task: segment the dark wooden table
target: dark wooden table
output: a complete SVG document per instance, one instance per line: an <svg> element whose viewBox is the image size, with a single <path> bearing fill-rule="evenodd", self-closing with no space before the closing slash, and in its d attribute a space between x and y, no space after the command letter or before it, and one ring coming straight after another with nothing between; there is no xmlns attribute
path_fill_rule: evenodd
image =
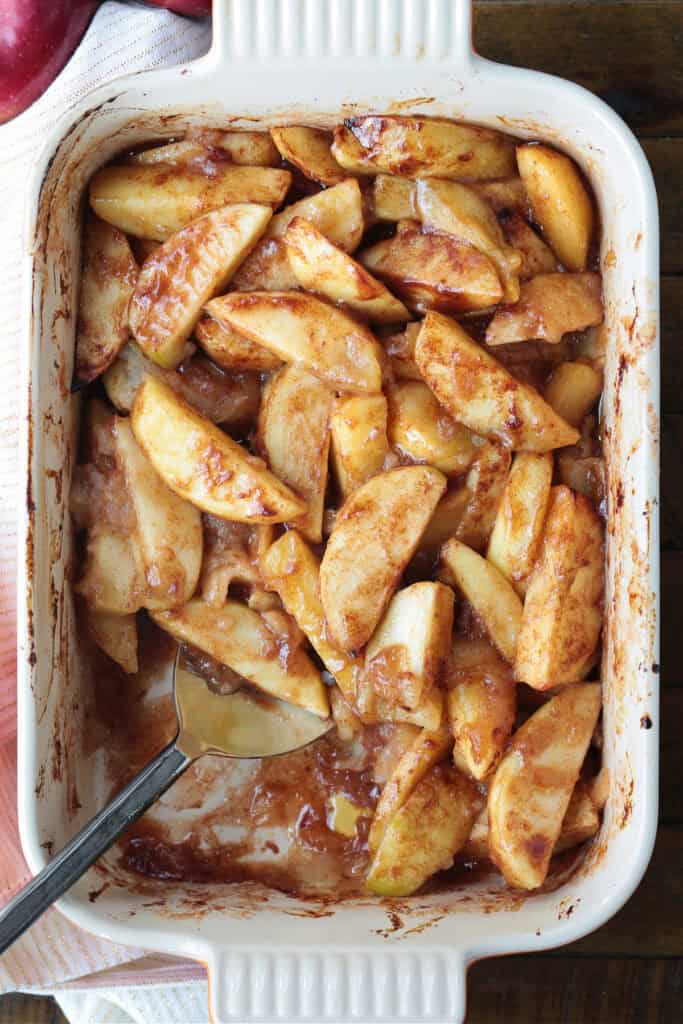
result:
<svg viewBox="0 0 683 1024"><path fill-rule="evenodd" d="M594 934L559 951L541 955L510 957L478 964L470 971L468 1024L666 1024L683 1020L683 707L683 663L676 668L675 633L682 623L678 601L683 602L683 223L683 0L480 0L476 4L476 47L481 54L499 61L534 68L569 78L598 93L623 116L641 139L657 180L662 226L662 508L662 747L659 833L652 863L639 890L615 918ZM52 1000L7 995L0 999L0 1024L56 1024L65 1020Z"/></svg>

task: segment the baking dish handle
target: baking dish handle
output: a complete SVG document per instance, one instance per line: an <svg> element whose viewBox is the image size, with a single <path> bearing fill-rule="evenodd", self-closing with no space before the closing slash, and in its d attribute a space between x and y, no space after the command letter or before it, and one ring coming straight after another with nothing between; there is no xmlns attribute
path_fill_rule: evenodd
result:
<svg viewBox="0 0 683 1024"><path fill-rule="evenodd" d="M325 59L379 61L378 73L383 62L395 60L420 61L430 58L445 59L457 64L466 64L474 59L472 43L473 0L340 0L272 0L268 3L257 3L253 0L213 0L213 35L210 60L217 65L230 68L237 61L270 67L275 60L303 64L307 61Z"/></svg>
<svg viewBox="0 0 683 1024"><path fill-rule="evenodd" d="M212 1024L249 1024L277 1020L305 1023L371 1021L375 1024L400 1021L424 1024L463 1024L466 1007L466 961L458 950L432 949L405 951L394 948L367 949L343 947L322 952L317 948L269 951L214 950L206 966L209 974L209 1011Z"/></svg>

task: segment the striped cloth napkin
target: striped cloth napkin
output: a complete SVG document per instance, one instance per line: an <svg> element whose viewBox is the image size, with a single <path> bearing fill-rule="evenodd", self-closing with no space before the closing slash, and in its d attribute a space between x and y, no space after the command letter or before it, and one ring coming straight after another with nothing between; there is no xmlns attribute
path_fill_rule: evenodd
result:
<svg viewBox="0 0 683 1024"><path fill-rule="evenodd" d="M179 64L203 55L210 45L210 22L186 19L162 10L109 0L101 6L73 58L44 95L25 113L0 129L0 314L0 507L0 758L0 819L4 824L0 855L0 904L6 901L31 876L21 854L17 829L16 796L16 562L18 489L26 486L18 477L18 430L21 327L21 261L24 187L33 163L56 119L70 106L94 88L123 74L159 66ZM99 971L107 973L88 980L94 986L128 986L157 983L167 987L192 979L203 989L203 970L190 962L144 956L144 951L107 942L83 933L52 909L0 959L0 991L51 991ZM142 1017L122 1017L156 1023L147 1004ZM158 1021L184 1020L166 1009ZM72 1019L98 1019L84 1012Z"/></svg>

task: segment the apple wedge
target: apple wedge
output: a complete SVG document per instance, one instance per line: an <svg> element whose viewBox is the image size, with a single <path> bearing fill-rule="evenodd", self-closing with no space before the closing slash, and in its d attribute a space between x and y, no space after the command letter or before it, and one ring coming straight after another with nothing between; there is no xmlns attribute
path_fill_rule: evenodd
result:
<svg viewBox="0 0 683 1024"><path fill-rule="evenodd" d="M170 168L166 165L110 165L97 172L90 181L89 196L90 206L97 216L128 234L143 238L164 241L196 218L231 204L257 204L276 209L281 204L291 183L291 173L282 169L236 166L226 162L210 176L197 170L186 168Z"/></svg>
<svg viewBox="0 0 683 1024"><path fill-rule="evenodd" d="M413 221L402 221L393 237L378 242L359 253L359 261L371 272L390 286L403 300L410 309L420 312L430 309L460 313L490 308L502 299L503 291L494 266L490 258L468 243L446 233L424 229Z"/></svg>
<svg viewBox="0 0 683 1024"><path fill-rule="evenodd" d="M365 672L376 692L390 704L414 709L419 706L425 693L435 684L449 651L453 624L453 590L438 582L420 581L396 593L391 600L383 617L367 645L365 657Z"/></svg>
<svg viewBox="0 0 683 1024"><path fill-rule="evenodd" d="M577 167L570 158L544 145L533 144L518 146L516 152L518 168L529 197L535 221L540 225L546 238L562 264L570 271L583 271L586 266L589 248L594 228L594 215L592 202Z"/></svg>
<svg viewBox="0 0 683 1024"><path fill-rule="evenodd" d="M581 331L588 327L600 324L603 319L600 275L591 273L574 274L564 273L541 274L522 284L518 301L513 305L500 306L486 332L486 343L490 346L502 345L529 340L541 340L551 343L558 343L566 333Z"/></svg>
<svg viewBox="0 0 683 1024"><path fill-rule="evenodd" d="M330 418L335 396L317 377L295 366L285 366L272 377L264 390L258 422L257 448L277 478L290 487L306 502L307 511L296 519L295 524L305 538L314 543L321 543L323 510L328 471L328 459L330 440Z"/></svg>
<svg viewBox="0 0 683 1024"><path fill-rule="evenodd" d="M233 272L264 231L271 215L269 208L252 204L235 204L205 215L192 222L172 236L143 265L130 303L129 316L130 329L138 344L148 357L165 368L174 369L182 360L186 342L199 318L203 305L214 295L225 287Z"/></svg>
<svg viewBox="0 0 683 1024"><path fill-rule="evenodd" d="M253 523L275 523L293 519L307 511L305 503L266 469L262 460L249 455L244 448L181 399L166 383L148 376L140 387L131 412L131 423L136 439L158 473L174 492L203 510L222 518Z"/></svg>
<svg viewBox="0 0 683 1024"><path fill-rule="evenodd" d="M516 684L510 668L487 642L458 639L453 642L445 683L447 690L447 711L454 742L453 756L456 767L477 781L483 781L494 770L506 747L514 726L516 710Z"/></svg>
<svg viewBox="0 0 683 1024"><path fill-rule="evenodd" d="M255 342L264 346L284 360L308 370L335 389L360 393L379 393L381 389L381 372L376 350L376 342L370 331L341 311L310 295L294 292L261 292L239 293L233 292L206 304L207 313Z"/></svg>
<svg viewBox="0 0 683 1024"><path fill-rule="evenodd" d="M147 584L143 603L146 608L163 609L175 607L188 601L196 589L202 562L202 527L200 511L191 504L175 494L155 471L136 441L129 418L116 417L115 440L117 457L123 470L137 521L135 539L144 567Z"/></svg>
<svg viewBox="0 0 683 1024"><path fill-rule="evenodd" d="M381 221L398 221L416 218L416 213L414 205L415 183L409 179L390 175L378 174L374 179L372 185L372 207L375 218Z"/></svg>
<svg viewBox="0 0 683 1024"><path fill-rule="evenodd" d="M366 884L369 891L377 895L388 897L408 896L418 890L430 876L451 866L455 855L465 843L482 804L482 799L474 783L448 765L436 765L417 785L410 796L388 823L371 865Z"/></svg>
<svg viewBox="0 0 683 1024"><path fill-rule="evenodd" d="M563 419L575 426L579 427L584 418L588 414L600 397L603 385L603 375L588 364L576 362L562 362L555 368L545 390L545 399Z"/></svg>
<svg viewBox="0 0 683 1024"><path fill-rule="evenodd" d="M86 384L100 376L112 363L128 339L128 306L138 274L138 268L125 234L89 213L85 221L83 244L83 264L79 300L74 378L76 385Z"/></svg>
<svg viewBox="0 0 683 1024"><path fill-rule="evenodd" d="M600 826L600 818L596 807L584 785L579 779L574 789L562 825L560 834L551 852L553 856L575 847L596 835ZM463 849L463 854L475 860L489 859L489 833L488 810L485 806L476 821L469 838Z"/></svg>
<svg viewBox="0 0 683 1024"><path fill-rule="evenodd" d="M537 565L528 586L520 628L515 670L518 679L540 690L580 680L592 666L602 624L603 612L604 571L603 529L600 519L586 498L561 485L551 490L543 538Z"/></svg>
<svg viewBox="0 0 683 1024"><path fill-rule="evenodd" d="M596 807L583 783L579 780L574 789L564 818L559 836L553 850L553 856L577 846L596 835L600 826L600 818Z"/></svg>
<svg viewBox="0 0 683 1024"><path fill-rule="evenodd" d="M127 160L128 164L171 164L175 166L182 166L193 161L214 162L227 158L235 165L269 167L276 166L280 161L280 156L268 132L233 131L229 132L212 131L199 133L195 137L141 151Z"/></svg>
<svg viewBox="0 0 683 1024"><path fill-rule="evenodd" d="M495 131L435 118L370 115L346 119L343 125L335 128L332 153L341 166L355 173L372 175L381 172L412 178L435 177L461 180L506 178L514 173L514 151L509 140Z"/></svg>
<svg viewBox="0 0 683 1024"><path fill-rule="evenodd" d="M457 529L470 498L468 489L462 485L454 485L442 498L437 505L420 541L420 549L424 550L433 554L447 540L456 535Z"/></svg>
<svg viewBox="0 0 683 1024"><path fill-rule="evenodd" d="M383 788L377 805L368 837L368 849L372 857L376 854L388 824L406 802L419 783L433 767L449 753L453 741L447 727L435 731L421 730L400 759Z"/></svg>
<svg viewBox="0 0 683 1024"><path fill-rule="evenodd" d="M490 856L500 869L510 885L528 890L538 888L545 879L553 850L560 835L564 818L600 712L601 696L599 684L589 683L565 688L533 714L514 735L490 785L488 799Z"/></svg>
<svg viewBox="0 0 683 1024"><path fill-rule="evenodd" d="M442 548L441 559L447 571L481 620L492 642L509 664L514 663L519 629L522 618L522 603L510 583L496 567L455 538L451 538Z"/></svg>
<svg viewBox="0 0 683 1024"><path fill-rule="evenodd" d="M440 403L453 417L474 432L508 447L542 452L577 443L579 432L559 417L534 389L518 381L492 356L475 343L456 321L436 313L427 313L416 343L415 358L418 368Z"/></svg>
<svg viewBox="0 0 683 1024"><path fill-rule="evenodd" d="M506 483L511 463L511 455L508 450L492 444L485 444L479 451L465 479L464 489L467 495L457 527L453 535L464 544L477 551L481 551L485 548L493 527Z"/></svg>
<svg viewBox="0 0 683 1024"><path fill-rule="evenodd" d="M358 651L366 644L382 616L403 571L418 545L421 536L445 488L445 479L439 471L427 466L412 466L381 473L371 479L352 494L339 512L321 564L320 591L330 640L343 651Z"/></svg>
<svg viewBox="0 0 683 1024"><path fill-rule="evenodd" d="M414 361L414 355L415 343L421 327L421 322L413 322L406 325L403 331L383 337L382 341L385 350L390 359L392 372L397 380L411 380L422 381L422 377Z"/></svg>
<svg viewBox="0 0 683 1024"><path fill-rule="evenodd" d="M495 266L503 288L502 300L506 302L516 302L519 297L519 271L521 263L521 255L507 243L492 207L474 190L457 182L435 179L424 179L416 183L415 206L422 223L431 229L454 235L473 246L488 257Z"/></svg>
<svg viewBox="0 0 683 1024"><path fill-rule="evenodd" d="M553 472L553 458L550 453L540 454L529 452L517 452L500 501L489 541L487 557L512 583L515 587L529 576L535 564L541 542L551 488Z"/></svg>
<svg viewBox="0 0 683 1024"><path fill-rule="evenodd" d="M331 132L306 126L292 126L271 128L270 135L281 156L291 164L297 167L305 176L326 186L335 185L347 178L347 172L337 163L330 150L333 139Z"/></svg>
<svg viewBox="0 0 683 1024"><path fill-rule="evenodd" d="M285 640L269 629L265 620L257 613L237 601L228 600L222 608L214 608L194 598L181 608L170 611L151 613L155 622L180 642L192 644L231 669L268 694L303 708L322 718L329 717L329 705L326 690L318 671L302 649L291 650Z"/></svg>
<svg viewBox="0 0 683 1024"><path fill-rule="evenodd" d="M506 241L521 255L521 262L518 272L519 280L524 281L541 274L547 274L556 272L558 268L557 260L552 250L534 230L521 214L507 209L498 215Z"/></svg>
<svg viewBox="0 0 683 1024"><path fill-rule="evenodd" d="M388 401L388 436L390 444L413 461L428 463L448 475L460 475L466 471L477 454L477 448L469 430L461 424L456 422L440 405L427 385L418 381L402 381L387 391Z"/></svg>
<svg viewBox="0 0 683 1024"><path fill-rule="evenodd" d="M241 166L250 166L273 167L279 163L279 154L268 132L262 131L234 130L230 131L213 133L208 138L211 144L226 152L233 164Z"/></svg>
<svg viewBox="0 0 683 1024"><path fill-rule="evenodd" d="M195 327L194 336L205 353L222 368L232 372L247 371L266 373L280 368L283 362L268 349L248 339L230 327L210 317L206 316L199 321Z"/></svg>
<svg viewBox="0 0 683 1024"><path fill-rule="evenodd" d="M333 302L342 304L372 322L387 323L405 322L411 316L406 308L386 287L339 247L334 245L310 222L298 216L292 220L283 237L290 265L300 286L306 290L318 293Z"/></svg>
<svg viewBox="0 0 683 1024"><path fill-rule="evenodd" d="M442 715L442 693L435 687L424 695L419 707L414 710L393 707L383 700L379 700L365 678L363 659L340 652L329 640L319 590L320 563L315 554L295 530L290 530L268 547L260 562L265 585L277 593L286 609L306 636L329 672L335 679L344 700L368 724L382 722L410 723L422 727L435 729L440 726ZM366 692L371 700L363 700Z"/></svg>
<svg viewBox="0 0 683 1024"><path fill-rule="evenodd" d="M227 424L248 422L257 415L261 393L259 379L254 373L226 373L208 359L198 356L183 361L177 372L164 369L147 358L135 343L130 343L124 347L116 360L103 376L104 388L112 404L121 412L130 412L140 385L146 376L153 376L162 380L204 416L216 423Z"/></svg>
<svg viewBox="0 0 683 1024"><path fill-rule="evenodd" d="M412 709L392 702L385 697L378 694L366 672L362 671L356 678L356 706L364 724L378 724L384 722L400 723L432 731L440 729L444 716L444 694L438 685L434 685L424 693L418 706Z"/></svg>
<svg viewBox="0 0 683 1024"><path fill-rule="evenodd" d="M209 150L198 141L187 139L145 149L137 152L126 159L127 165L137 166L144 165L170 165L174 167L182 167L191 166L193 161L209 159Z"/></svg>
<svg viewBox="0 0 683 1024"><path fill-rule="evenodd" d="M85 599L89 608L94 611L119 615L133 614L143 606L146 587L144 568L135 540L131 535L116 531L107 524L88 530L84 560L83 573L73 589Z"/></svg>
<svg viewBox="0 0 683 1024"><path fill-rule="evenodd" d="M324 614L319 591L320 562L296 530L289 530L269 546L260 563L265 585L278 594L285 608L306 636L330 673L335 679L345 699L351 706L355 707L357 678L363 669L362 659L350 657L342 653L329 642L326 632Z"/></svg>
<svg viewBox="0 0 683 1024"><path fill-rule="evenodd" d="M353 252L360 243L365 226L364 221L362 195L356 179L348 178L339 184L293 203L272 218L264 236L233 277L232 287L241 291L269 290L274 291L293 290L298 284L289 263L283 237L293 218L300 217L310 222L331 242L347 252Z"/></svg>
<svg viewBox="0 0 683 1024"><path fill-rule="evenodd" d="M137 635L136 618L134 614L118 615L107 612L93 610L86 605L86 620L89 631L96 645L124 670L125 674L135 674L138 670Z"/></svg>
<svg viewBox="0 0 683 1024"><path fill-rule="evenodd" d="M383 394L342 397L336 401L331 420L331 445L332 463L340 492L344 499L373 476L381 471L388 452L387 425L387 400Z"/></svg>

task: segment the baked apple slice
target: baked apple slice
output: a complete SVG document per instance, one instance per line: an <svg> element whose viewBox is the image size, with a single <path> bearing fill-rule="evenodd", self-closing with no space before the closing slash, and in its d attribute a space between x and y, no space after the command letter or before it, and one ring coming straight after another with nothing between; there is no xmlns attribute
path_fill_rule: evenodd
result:
<svg viewBox="0 0 683 1024"><path fill-rule="evenodd" d="M391 600L383 617L367 646L365 658L366 675L377 693L390 704L415 709L421 704L423 697L436 683L449 651L453 624L453 590L439 582L419 581L397 592Z"/></svg>
<svg viewBox="0 0 683 1024"><path fill-rule="evenodd" d="M141 270L130 304L129 315L130 329L138 344L148 357L167 369L173 369L182 361L186 342L199 318L203 306L211 297L224 288L236 268L264 231L271 215L270 208L253 204L235 204L200 217L176 233L147 259Z"/></svg>
<svg viewBox="0 0 683 1024"><path fill-rule="evenodd" d="M378 474L353 493L339 512L322 561L320 577L320 591L330 640L342 651L358 651L366 644L378 624L404 569L418 545L421 536L445 488L446 480L440 472L429 466L410 466Z"/></svg>
<svg viewBox="0 0 683 1024"><path fill-rule="evenodd" d="M406 308L386 287L339 247L331 243L314 225L302 218L295 217L285 232L284 240L290 265L300 286L306 290L318 293L331 301L345 306L372 322L381 323L405 322L411 316Z"/></svg>
<svg viewBox="0 0 683 1024"><path fill-rule="evenodd" d="M330 418L335 396L317 377L295 366L286 366L276 373L265 387L258 420L257 441L258 450L278 479L290 487L306 502L307 511L294 522L306 540L318 544L322 539L322 517L328 471L328 460L330 440Z"/></svg>
<svg viewBox="0 0 683 1024"><path fill-rule="evenodd" d="M585 269L594 226L594 215L592 202L577 167L571 159L547 146L535 144L518 146L516 152L518 168L529 197L535 220L542 228L545 236L561 263L570 271L581 271Z"/></svg>
<svg viewBox="0 0 683 1024"><path fill-rule="evenodd" d="M515 672L518 679L540 690L582 679L593 664L603 619L604 573L603 528L599 517L587 499L564 486L557 486L551 491L538 563L529 582L520 626Z"/></svg>
<svg viewBox="0 0 683 1024"><path fill-rule="evenodd" d="M505 178L514 174L514 152L510 140L501 134L490 129L460 124L452 121L414 116L367 115L347 119L335 129L332 153L342 167L355 173L372 175L381 172L412 178L434 177L460 180Z"/></svg>
<svg viewBox="0 0 683 1024"><path fill-rule="evenodd" d="M448 580L452 579L472 606L484 625L492 641L508 663L514 663L522 614L522 603L510 583L496 567L480 555L456 539L452 538L442 547L441 558Z"/></svg>
<svg viewBox="0 0 683 1024"><path fill-rule="evenodd" d="M436 764L447 756L452 745L452 737L446 727L435 731L421 730L400 759L384 786L376 807L368 838L368 848L371 855L375 855L390 821L406 802L419 783L432 768Z"/></svg>
<svg viewBox="0 0 683 1024"><path fill-rule="evenodd" d="M553 459L550 453L517 452L504 488L489 541L487 557L516 587L529 576L534 566L541 542L550 495L553 472Z"/></svg>
<svg viewBox="0 0 683 1024"><path fill-rule="evenodd" d="M492 356L474 342L456 321L431 311L426 316L415 346L415 359L421 373L441 404L457 420L465 424L470 430L506 447L543 452L577 443L579 435L577 430L560 418L533 388L518 381Z"/></svg>
<svg viewBox="0 0 683 1024"><path fill-rule="evenodd" d="M462 313L491 308L502 299L503 290L494 266L489 257L465 241L440 231L426 230L411 220L400 222L396 233L393 237L378 242L359 253L359 261L371 272L390 286L404 301L409 308L418 312L435 309L445 312Z"/></svg>
<svg viewBox="0 0 683 1024"><path fill-rule="evenodd" d="M100 376L113 362L128 339L128 306L136 283L138 268L127 239L121 231L90 214L86 218L83 243L84 247L76 341L74 380L76 385L86 384Z"/></svg>
<svg viewBox="0 0 683 1024"><path fill-rule="evenodd" d="M293 218L300 217L312 223L330 242L348 252L353 252L360 243L365 226L362 197L358 181L348 177L345 181L291 204L273 217L264 236L236 273L231 286L239 291L256 291L260 290L281 291L292 290L299 285L289 263L283 237Z"/></svg>
<svg viewBox="0 0 683 1024"><path fill-rule="evenodd" d="M192 644L272 696L304 708L325 719L329 714L329 700L319 672L301 648L291 649L288 643L271 630L263 617L238 601L229 600L220 608L212 607L197 599L193 599L181 608L169 611L152 613L152 617L157 624L181 642Z"/></svg>
<svg viewBox="0 0 683 1024"><path fill-rule="evenodd" d="M267 348L285 361L307 369L334 388L359 393L379 393L381 389L381 372L376 349L376 342L370 331L341 311L305 293L256 291L248 293L234 292L206 303L207 312L257 343Z"/></svg>
<svg viewBox="0 0 683 1024"><path fill-rule="evenodd" d="M519 297L519 271L522 257L506 241L492 207L474 190L457 182L434 179L422 179L416 183L415 206L423 224L433 229L451 234L472 245L489 257L497 269L503 288L502 300L506 302L516 302Z"/></svg>
<svg viewBox="0 0 683 1024"><path fill-rule="evenodd" d="M417 785L408 799L388 823L370 868L366 884L369 891L377 895L398 897L411 895L432 875L451 866L455 855L466 842L474 821L481 810L482 799L474 783L446 764L435 766Z"/></svg>
<svg viewBox="0 0 683 1024"><path fill-rule="evenodd" d="M258 204L274 209L281 204L291 183L291 173L283 169L236 166L226 161L210 175L195 169L176 167L170 174L168 165L109 165L97 172L91 180L89 191L90 206L97 216L127 234L163 242L193 220L209 212L233 204Z"/></svg>
<svg viewBox="0 0 683 1024"><path fill-rule="evenodd" d="M293 519L307 511L305 503L268 470L262 460L251 456L245 449L180 398L167 384L153 377L147 377L139 389L131 413L131 423L136 439L158 473L173 491L202 510L222 518L251 523L276 523Z"/></svg>
<svg viewBox="0 0 683 1024"><path fill-rule="evenodd" d="M384 461L388 453L387 424L387 400L383 394L371 395L346 396L337 400L331 420L331 450L333 467L341 494L344 499L383 468Z"/></svg>
<svg viewBox="0 0 683 1024"><path fill-rule="evenodd" d="M512 305L500 306L486 332L486 344L493 346L531 340L540 340L557 345L567 333L581 331L589 327L599 325L603 319L600 275L591 273L574 274L564 273L538 274L522 285L518 301Z"/></svg>
<svg viewBox="0 0 683 1024"><path fill-rule="evenodd" d="M338 184L347 177L347 173L337 162L330 151L333 137L331 132L307 126L293 125L271 128L270 134L281 156L291 164L297 167L305 176L326 186Z"/></svg>
<svg viewBox="0 0 683 1024"><path fill-rule="evenodd" d="M565 688L533 714L513 736L509 747L497 769L489 790L488 803L490 855L510 885L525 889L537 889L545 879L553 850L560 835L564 818L600 712L601 696L599 683L586 683Z"/></svg>

